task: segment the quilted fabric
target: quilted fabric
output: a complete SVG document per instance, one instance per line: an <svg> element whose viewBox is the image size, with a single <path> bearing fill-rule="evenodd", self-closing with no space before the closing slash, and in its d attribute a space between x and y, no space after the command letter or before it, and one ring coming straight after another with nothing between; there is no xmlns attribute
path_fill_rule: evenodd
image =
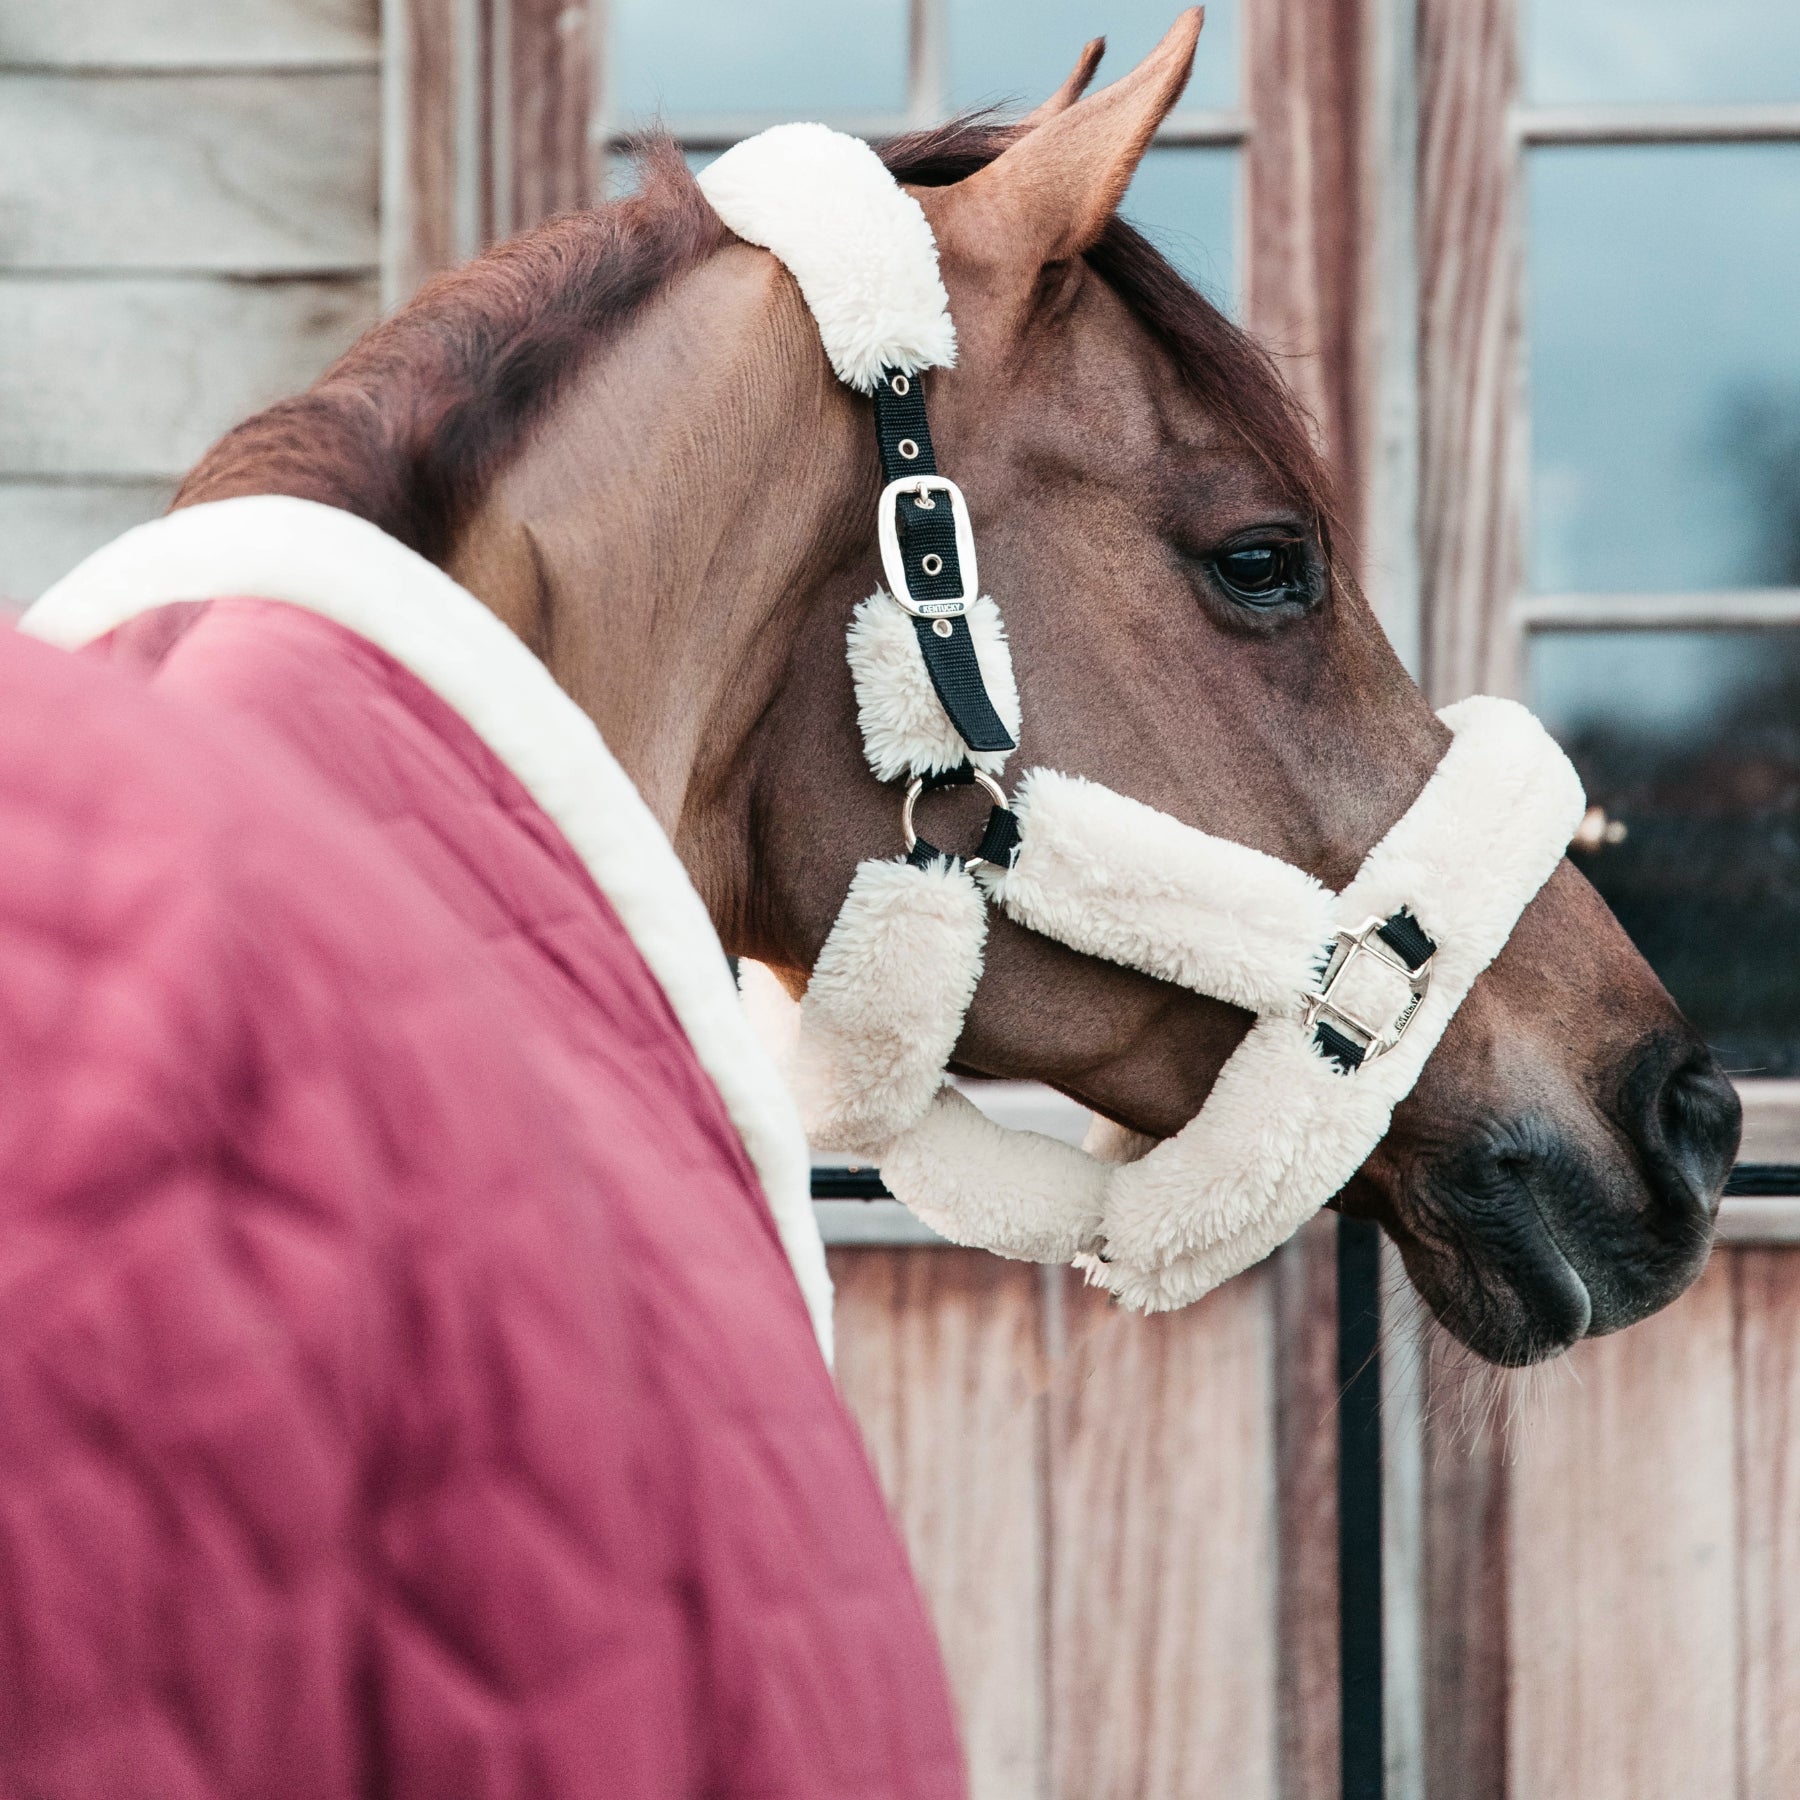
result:
<svg viewBox="0 0 1800 1800"><path fill-rule="evenodd" d="M80 659L0 633L0 1524L0 1794L71 1800L330 1797L946 1796L962 1792L949 1705L929 1627L856 1434L837 1397L738 1138L618 921L551 824L459 718L383 654L324 619L262 601L159 610Z"/></svg>

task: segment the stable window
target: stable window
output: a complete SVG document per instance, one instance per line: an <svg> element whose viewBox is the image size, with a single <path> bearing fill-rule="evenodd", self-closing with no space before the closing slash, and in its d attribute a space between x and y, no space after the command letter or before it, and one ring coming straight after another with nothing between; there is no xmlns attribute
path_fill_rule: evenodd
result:
<svg viewBox="0 0 1800 1800"><path fill-rule="evenodd" d="M1769 1141L1765 1079L1800 1076L1800 977L1787 950L1800 932L1800 350L1792 298L1800 288L1800 11L1742 1L1698 7L1605 0L1536 0L1520 19L1522 92L1514 117L1523 246L1523 434L1528 444L1518 623L1525 694L1572 753L1597 807L1582 865L1688 1014L1749 1088L1753 1157L1789 1161L1796 1146Z"/></svg>

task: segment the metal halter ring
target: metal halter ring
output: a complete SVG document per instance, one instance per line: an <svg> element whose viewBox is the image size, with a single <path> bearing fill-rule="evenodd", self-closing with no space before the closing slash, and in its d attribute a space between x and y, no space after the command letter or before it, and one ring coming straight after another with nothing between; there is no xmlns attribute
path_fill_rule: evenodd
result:
<svg viewBox="0 0 1800 1800"><path fill-rule="evenodd" d="M909 783L902 802L901 823L905 850L910 855L919 841L914 822L916 804L925 787L925 777L915 776ZM971 772L974 784L980 787L997 808L1010 810L1008 797L998 781L985 771L974 768ZM991 865L987 857L967 856L960 859L964 866Z"/></svg>
<svg viewBox="0 0 1800 1800"><path fill-rule="evenodd" d="M1327 964L1317 990L1303 997L1300 1022L1311 1033L1323 1020L1346 1033L1366 1064L1393 1049L1411 1024L1430 989L1435 950L1416 968L1409 968L1379 935L1388 920L1377 914L1352 931L1344 928L1335 933ZM1385 967L1406 984L1409 999L1386 1021L1370 1021L1349 1010L1338 996L1357 960L1365 957Z"/></svg>

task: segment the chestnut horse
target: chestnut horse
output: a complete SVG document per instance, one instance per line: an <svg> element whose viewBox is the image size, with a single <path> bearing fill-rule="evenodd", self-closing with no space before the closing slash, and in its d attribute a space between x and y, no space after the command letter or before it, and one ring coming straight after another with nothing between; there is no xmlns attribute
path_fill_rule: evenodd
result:
<svg viewBox="0 0 1800 1800"><path fill-rule="evenodd" d="M187 478L177 505L266 492L313 498L361 515L447 569L508 623L594 721L669 833L731 953L763 960L800 990L860 859L897 850L896 799L865 768L843 646L851 607L877 585L872 503L881 483L868 403L835 380L797 285L773 256L731 237L668 142L648 143L635 196L553 221L438 279L354 347L311 389L232 430ZM1356 589L1308 425L1266 356L1114 214L1135 166L1186 81L1199 21L1190 13L1125 80L1084 99L1097 45L1058 95L1018 128L965 122L891 141L881 154L928 214L960 339L959 362L927 382L938 451L970 497L988 587L1004 602L1027 713L1023 758L1084 776L1341 885L1420 790L1448 739ZM1384 1142L1336 1203L1386 1226L1420 1291L1449 1330L1486 1358L1524 1364L1638 1319L1675 1297L1702 1268L1740 1116L1730 1083L1586 881L1564 862L1460 1010ZM985 976L956 1053L960 1072L1041 1080L1135 1132L1163 1138L1192 1118L1249 1021L1233 1007L1081 955L994 917Z"/></svg>

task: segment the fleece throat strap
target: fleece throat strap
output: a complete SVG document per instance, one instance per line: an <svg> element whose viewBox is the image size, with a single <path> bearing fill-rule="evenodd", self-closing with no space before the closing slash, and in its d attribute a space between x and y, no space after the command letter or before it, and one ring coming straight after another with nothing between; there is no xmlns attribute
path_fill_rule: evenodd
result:
<svg viewBox="0 0 1800 1800"><path fill-rule="evenodd" d="M1443 712L1452 744L1422 793L1337 894L1294 865L1196 829L1092 781L1041 768L1025 772L1009 802L999 780L1020 733L1019 695L998 607L978 589L972 528L961 492L935 468L920 374L955 357L929 225L865 145L816 126L785 126L738 145L700 176L709 200L738 235L771 249L796 276L839 377L872 398L885 482L875 521L886 583L855 609L847 644L866 758L881 781L904 781L904 858L863 862L778 1048L814 1146L877 1162L890 1189L946 1237L1016 1257L1077 1262L1096 1283L1145 1308L1182 1306L1268 1253L1345 1184L1379 1142L1460 1004L1560 860L1584 807L1579 779L1540 724L1515 703L1477 697ZM981 975L989 907L1072 948L1245 1008L1256 1020L1190 1124L1160 1145L1099 1124L1085 1149L993 1125L946 1077ZM912 806L928 788L977 781L995 802L979 849L959 859L915 836Z"/></svg>

